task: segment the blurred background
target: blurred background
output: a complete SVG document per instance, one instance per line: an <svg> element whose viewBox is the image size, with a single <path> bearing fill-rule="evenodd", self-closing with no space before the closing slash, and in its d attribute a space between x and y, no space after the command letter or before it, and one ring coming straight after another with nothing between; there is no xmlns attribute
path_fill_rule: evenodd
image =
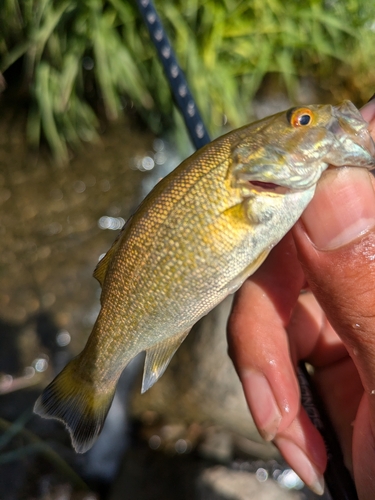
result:
<svg viewBox="0 0 375 500"><path fill-rule="evenodd" d="M225 328L230 298L201 321L183 344L162 379L141 397L139 374L144 359L135 359L124 373L102 436L90 452L78 456L72 451L68 435L60 424L32 416L32 406L40 391L84 345L99 310L99 285L91 276L100 256L107 251L123 224L152 186L193 150L135 0L2 0L0 6L0 498L6 500L138 499L143 500L258 500L287 499L310 500L315 498L270 445L263 444L254 427L233 368L226 353ZM161 0L154 2L212 137L251 121L298 104L336 102L347 98L360 106L374 94L375 5L365 0L305 0Z"/></svg>

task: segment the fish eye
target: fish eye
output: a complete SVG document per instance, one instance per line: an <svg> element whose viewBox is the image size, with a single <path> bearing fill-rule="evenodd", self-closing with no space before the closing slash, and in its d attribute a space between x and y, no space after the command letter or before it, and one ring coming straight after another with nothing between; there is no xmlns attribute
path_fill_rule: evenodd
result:
<svg viewBox="0 0 375 500"><path fill-rule="evenodd" d="M300 125L304 126L309 124L311 120L311 116L309 114L305 114L301 116L300 116L298 121Z"/></svg>
<svg viewBox="0 0 375 500"><path fill-rule="evenodd" d="M313 120L313 114L311 110L307 108L292 108L287 114L287 118L290 124L295 128L302 126L306 126L311 124Z"/></svg>

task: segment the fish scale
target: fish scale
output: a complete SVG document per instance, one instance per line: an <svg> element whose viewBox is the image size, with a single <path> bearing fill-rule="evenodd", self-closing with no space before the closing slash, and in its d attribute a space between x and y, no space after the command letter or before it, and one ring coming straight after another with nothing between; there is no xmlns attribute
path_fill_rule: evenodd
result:
<svg viewBox="0 0 375 500"><path fill-rule="evenodd" d="M317 105L291 109L229 133L217 139L194 154L157 184L125 226L104 258L100 261L94 274L102 286L101 310L84 350L49 384L35 404L35 411L44 417L61 419L70 431L73 445L79 453L90 448L99 434L112 401L118 378L129 361L141 351L146 351L142 392L151 387L164 372L171 358L194 324L227 296L235 291L262 263L271 249L296 222L313 196L317 182L329 163L337 167L345 165L373 168L375 148L365 122L356 108L348 100L337 106Z"/></svg>

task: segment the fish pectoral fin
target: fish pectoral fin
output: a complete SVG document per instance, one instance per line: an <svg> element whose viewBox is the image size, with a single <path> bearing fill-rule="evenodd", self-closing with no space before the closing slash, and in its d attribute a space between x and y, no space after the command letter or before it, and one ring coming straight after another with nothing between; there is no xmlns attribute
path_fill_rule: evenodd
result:
<svg viewBox="0 0 375 500"><path fill-rule="evenodd" d="M264 261L268 255L271 249L267 249L261 253L258 257L237 276L226 285L228 295L236 292L247 278L253 274L261 265Z"/></svg>
<svg viewBox="0 0 375 500"><path fill-rule="evenodd" d="M248 228L249 224L248 218L244 206L244 201L236 204L228 208L221 212L221 217L225 217L229 222L231 224L239 224Z"/></svg>
<svg viewBox="0 0 375 500"><path fill-rule="evenodd" d="M186 337L190 330L185 331L163 341L152 347L146 351L146 355L141 392L143 393L147 391L163 374L176 351Z"/></svg>

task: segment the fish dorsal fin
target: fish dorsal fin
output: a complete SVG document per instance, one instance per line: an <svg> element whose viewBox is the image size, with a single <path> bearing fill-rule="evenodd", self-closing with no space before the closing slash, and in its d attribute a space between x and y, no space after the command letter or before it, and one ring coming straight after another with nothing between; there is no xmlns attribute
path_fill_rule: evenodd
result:
<svg viewBox="0 0 375 500"><path fill-rule="evenodd" d="M120 243L120 239L122 239L124 232L130 227L130 223L133 217L132 215L123 227L115 240L110 248L102 259L98 263L94 271L93 275L98 281L103 288L103 286L105 277L108 267L113 255L115 254L118 248Z"/></svg>
<svg viewBox="0 0 375 500"><path fill-rule="evenodd" d="M144 393L162 376L168 365L171 359L191 329L185 331L163 341L152 347L146 351L146 355L141 392Z"/></svg>
<svg viewBox="0 0 375 500"><path fill-rule="evenodd" d="M105 255L98 263L94 271L93 276L97 279L101 286L102 287L103 287L105 276L110 262L112 258L118 247L119 239L120 238L117 238Z"/></svg>

